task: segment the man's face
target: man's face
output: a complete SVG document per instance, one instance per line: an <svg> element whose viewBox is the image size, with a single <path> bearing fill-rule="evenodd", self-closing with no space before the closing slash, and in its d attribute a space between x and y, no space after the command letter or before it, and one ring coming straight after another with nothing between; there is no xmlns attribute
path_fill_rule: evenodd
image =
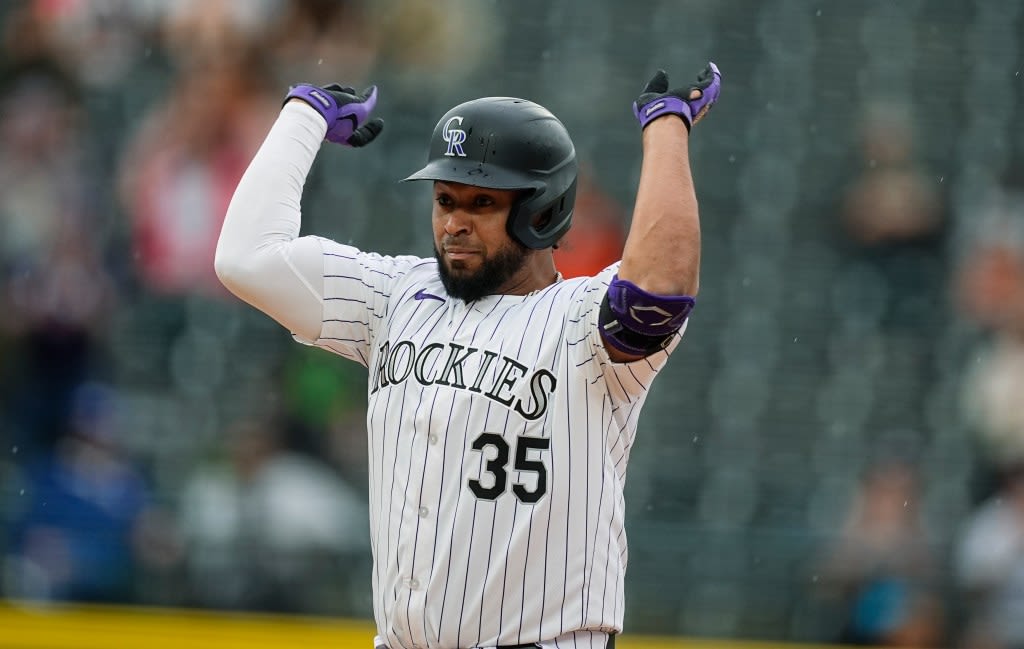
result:
<svg viewBox="0 0 1024 649"><path fill-rule="evenodd" d="M471 302L487 295L501 293L517 283L518 279L526 273L526 260L530 250L508 236L505 226L509 211L518 194L516 190L494 190L456 183L436 181L434 185L432 217L435 253L442 281L449 294L466 302Z"/></svg>

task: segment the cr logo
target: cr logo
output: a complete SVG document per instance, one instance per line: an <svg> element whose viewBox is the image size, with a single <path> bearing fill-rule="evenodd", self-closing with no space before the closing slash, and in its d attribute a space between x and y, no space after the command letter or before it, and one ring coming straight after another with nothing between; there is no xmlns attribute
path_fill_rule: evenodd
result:
<svg viewBox="0 0 1024 649"><path fill-rule="evenodd" d="M463 117L459 116L452 116L445 124L442 130L442 139L449 144L444 156L450 156L467 157L462 145L467 137L466 131L454 127L462 124Z"/></svg>

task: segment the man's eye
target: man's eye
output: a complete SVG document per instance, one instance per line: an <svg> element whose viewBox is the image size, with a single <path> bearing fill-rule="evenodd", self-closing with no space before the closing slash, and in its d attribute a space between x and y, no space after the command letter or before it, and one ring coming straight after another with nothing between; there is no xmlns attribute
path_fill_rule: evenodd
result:
<svg viewBox="0 0 1024 649"><path fill-rule="evenodd" d="M494 201L491 197L487 196L479 196L475 199L475 203L477 207L489 207L493 205Z"/></svg>
<svg viewBox="0 0 1024 649"><path fill-rule="evenodd" d="M435 200L438 204L442 206L451 206L453 202L450 196L444 195L438 195Z"/></svg>

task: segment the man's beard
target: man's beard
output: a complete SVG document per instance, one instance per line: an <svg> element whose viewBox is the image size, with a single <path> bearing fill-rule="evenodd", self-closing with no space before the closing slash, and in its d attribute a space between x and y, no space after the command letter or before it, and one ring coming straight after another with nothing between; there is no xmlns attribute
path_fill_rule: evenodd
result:
<svg viewBox="0 0 1024 649"><path fill-rule="evenodd" d="M467 303L473 302L483 297L495 294L504 283L524 266L529 249L515 240L490 257L484 258L480 267L470 274L449 269L441 254L435 245L434 253L437 260L440 278L448 294Z"/></svg>

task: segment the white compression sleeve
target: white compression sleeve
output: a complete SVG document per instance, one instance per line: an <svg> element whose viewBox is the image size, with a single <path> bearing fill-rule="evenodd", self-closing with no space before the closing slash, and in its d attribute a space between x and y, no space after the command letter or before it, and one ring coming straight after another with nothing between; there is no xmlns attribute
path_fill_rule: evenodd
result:
<svg viewBox="0 0 1024 649"><path fill-rule="evenodd" d="M229 205L216 250L215 266L219 279L236 296L270 316L301 339L314 342L319 336L322 327L323 266L322 247L319 239L312 237L297 238L300 230L300 206L303 186L326 132L325 121L315 110L301 102L290 102L285 106L239 183Z"/></svg>

